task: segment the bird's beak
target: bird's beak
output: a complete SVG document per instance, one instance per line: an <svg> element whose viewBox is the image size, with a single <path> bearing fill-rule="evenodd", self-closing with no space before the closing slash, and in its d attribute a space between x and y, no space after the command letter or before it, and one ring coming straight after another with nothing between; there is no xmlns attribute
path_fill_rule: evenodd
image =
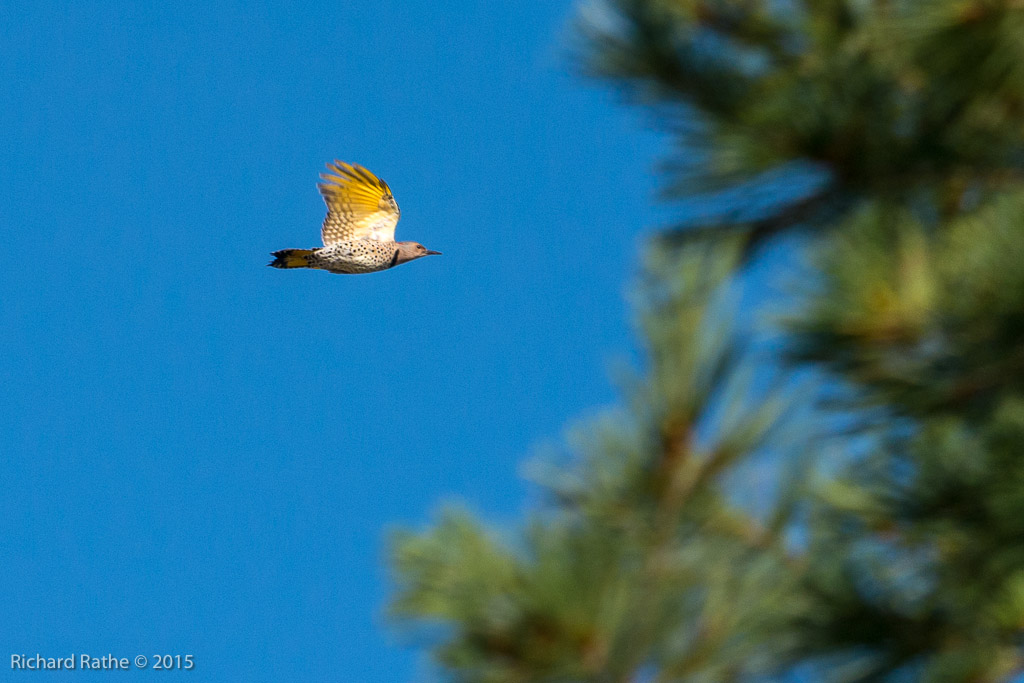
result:
<svg viewBox="0 0 1024 683"><path fill-rule="evenodd" d="M428 250L427 249L426 254L427 255L441 255L442 253L438 251Z"/></svg>

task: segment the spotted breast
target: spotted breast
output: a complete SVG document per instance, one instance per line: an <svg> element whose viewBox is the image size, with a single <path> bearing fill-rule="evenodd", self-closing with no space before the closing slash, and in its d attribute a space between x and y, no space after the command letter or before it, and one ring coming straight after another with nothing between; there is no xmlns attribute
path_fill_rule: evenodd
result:
<svg viewBox="0 0 1024 683"><path fill-rule="evenodd" d="M332 272L352 274L373 272L390 268L394 263L398 248L395 242L381 242L374 240L357 239L340 242L313 251L308 257L310 266Z"/></svg>

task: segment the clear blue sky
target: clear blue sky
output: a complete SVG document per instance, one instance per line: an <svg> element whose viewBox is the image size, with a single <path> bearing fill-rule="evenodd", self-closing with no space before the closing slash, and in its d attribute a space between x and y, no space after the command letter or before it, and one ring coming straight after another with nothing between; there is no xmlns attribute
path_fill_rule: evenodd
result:
<svg viewBox="0 0 1024 683"><path fill-rule="evenodd" d="M389 588L383 554L386 532L397 524L425 525L444 500L461 499L493 520L513 520L526 500L516 467L536 445L558 437L566 423L616 398L604 369L633 345L624 294L636 266L639 236L657 217L651 202L657 143L636 114L572 73L568 39L572 2L354 0L319 3L209 3L35 2L0 4L0 216L4 254L0 277L0 561L0 679L9 675L9 654L193 654L198 665L187 680L333 680L388 683L422 676L422 654L399 644L381 619ZM362 163L389 181L404 213L397 233L445 253L383 273L355 277L265 268L272 249L316 246L324 207L314 185L324 162L334 158Z"/></svg>

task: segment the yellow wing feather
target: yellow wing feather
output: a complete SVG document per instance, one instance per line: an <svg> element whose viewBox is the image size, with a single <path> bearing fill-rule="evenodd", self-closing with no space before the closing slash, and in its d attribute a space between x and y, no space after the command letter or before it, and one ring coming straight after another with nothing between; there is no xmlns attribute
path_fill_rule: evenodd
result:
<svg viewBox="0 0 1024 683"><path fill-rule="evenodd" d="M400 216L400 210L387 184L364 167L337 161L326 165L331 173L320 174L323 181L318 186L328 209L322 228L322 240L325 245L356 239L369 239L387 242L394 241L394 232Z"/></svg>

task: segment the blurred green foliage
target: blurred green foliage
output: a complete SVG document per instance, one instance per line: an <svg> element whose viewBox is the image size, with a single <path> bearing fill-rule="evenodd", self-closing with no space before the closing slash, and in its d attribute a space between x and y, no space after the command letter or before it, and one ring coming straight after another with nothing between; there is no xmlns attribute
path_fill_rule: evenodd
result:
<svg viewBox="0 0 1024 683"><path fill-rule="evenodd" d="M621 407L574 430L565 447L529 465L544 499L518 529L493 530L465 510L447 509L433 528L394 536L392 564L398 589L391 609L397 624L423 636L444 677L465 682L755 680L1003 681L1024 675L1024 4L1019 0L612 0L585 5L580 19L587 69L656 114L673 136L665 168L666 198L711 207L652 241L635 301L647 358L643 370L624 380ZM783 354L767 352L738 304L746 266L768 242L791 232L807 266L771 332L782 337Z"/></svg>

